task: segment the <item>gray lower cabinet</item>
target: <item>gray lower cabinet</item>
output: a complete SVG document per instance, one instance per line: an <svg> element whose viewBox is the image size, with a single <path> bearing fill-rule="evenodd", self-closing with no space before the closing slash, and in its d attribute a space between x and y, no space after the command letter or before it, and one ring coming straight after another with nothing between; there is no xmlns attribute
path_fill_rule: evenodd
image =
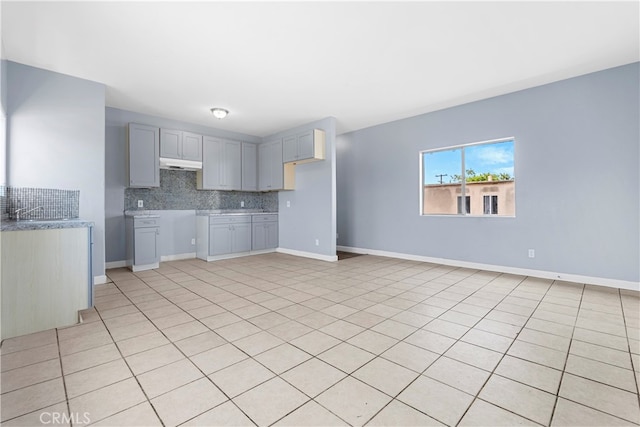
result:
<svg viewBox="0 0 640 427"><path fill-rule="evenodd" d="M263 215L254 215L252 218L252 251L258 251L270 249L274 249L278 247L278 214L265 214Z"/></svg>
<svg viewBox="0 0 640 427"><path fill-rule="evenodd" d="M197 257L201 259L209 260L234 254L243 253L248 253L251 249L251 215L210 215L210 216L197 216Z"/></svg>
<svg viewBox="0 0 640 427"><path fill-rule="evenodd" d="M127 264L130 269L134 271L141 271L159 267L160 257L160 236L159 217L139 217L127 216L125 221L127 238Z"/></svg>
<svg viewBox="0 0 640 427"><path fill-rule="evenodd" d="M209 261L248 255L255 251L263 251L278 248L278 214L272 214L213 214L211 215L198 215L196 219L197 236L196 253L197 258Z"/></svg>
<svg viewBox="0 0 640 427"><path fill-rule="evenodd" d="M243 252L247 252L251 250L251 243L250 245L251 234L250 223L219 224L211 225L209 233L210 237L209 248L209 254L212 256Z"/></svg>
<svg viewBox="0 0 640 427"><path fill-rule="evenodd" d="M127 129L127 168L129 187L147 188L160 186L159 169L159 155L160 151L159 142L159 128L151 126L133 123L129 123Z"/></svg>

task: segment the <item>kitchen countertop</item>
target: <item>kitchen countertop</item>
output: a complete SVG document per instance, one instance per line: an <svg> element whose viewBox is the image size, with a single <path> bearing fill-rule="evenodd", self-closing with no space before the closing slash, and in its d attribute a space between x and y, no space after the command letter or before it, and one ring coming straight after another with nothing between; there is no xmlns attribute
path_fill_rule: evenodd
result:
<svg viewBox="0 0 640 427"><path fill-rule="evenodd" d="M136 218L160 218L160 215L155 213L151 213L154 211L142 210L136 210L132 211L125 211L125 216Z"/></svg>
<svg viewBox="0 0 640 427"><path fill-rule="evenodd" d="M266 212L262 210L250 209L244 209L232 210L226 209L228 210L196 210L196 215L200 216L221 215L247 215L268 214L278 214L278 212Z"/></svg>
<svg viewBox="0 0 640 427"><path fill-rule="evenodd" d="M94 222L80 219L63 219L61 220L22 220L18 221L14 220L3 220L0 226L0 231L14 231L37 230L56 229L75 228L90 227L94 226Z"/></svg>

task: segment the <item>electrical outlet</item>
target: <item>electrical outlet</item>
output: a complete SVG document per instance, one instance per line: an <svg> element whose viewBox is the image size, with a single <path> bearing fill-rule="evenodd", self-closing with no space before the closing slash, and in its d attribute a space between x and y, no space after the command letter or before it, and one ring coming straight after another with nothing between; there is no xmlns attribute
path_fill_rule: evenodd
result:
<svg viewBox="0 0 640 427"><path fill-rule="evenodd" d="M531 258L535 258L535 250L533 249L529 249L528 252L528 257Z"/></svg>
<svg viewBox="0 0 640 427"><path fill-rule="evenodd" d="M315 239L315 245L318 246L319 246L319 239Z"/></svg>
<svg viewBox="0 0 640 427"><path fill-rule="evenodd" d="M244 200L243 202L242 200L240 203L241 208L244 208L245 204Z"/></svg>
<svg viewBox="0 0 640 427"><path fill-rule="evenodd" d="M290 201L286 201L286 206L288 209L291 205Z"/></svg>
<svg viewBox="0 0 640 427"><path fill-rule="evenodd" d="M191 239L191 244L194 245L196 244L196 239L194 238Z"/></svg>
<svg viewBox="0 0 640 427"><path fill-rule="evenodd" d="M138 200L137 202L138 208L143 208L143 200Z"/></svg>

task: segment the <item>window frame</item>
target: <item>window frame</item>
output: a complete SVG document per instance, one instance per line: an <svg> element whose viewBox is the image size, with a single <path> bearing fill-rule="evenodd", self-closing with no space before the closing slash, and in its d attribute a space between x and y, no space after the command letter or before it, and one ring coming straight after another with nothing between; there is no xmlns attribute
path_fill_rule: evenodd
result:
<svg viewBox="0 0 640 427"><path fill-rule="evenodd" d="M516 161L516 139L514 136L506 137L461 144L422 150L419 151L419 175L420 179L419 186L419 215L422 217L461 217L484 218L516 218L515 208L516 204L515 179ZM461 149L461 195L466 195L466 187L465 152L464 148L475 146L503 143L509 141L513 141L513 170L514 194L513 198L514 204L514 211L513 215L457 213L456 214L428 213L424 213L424 171L424 153ZM464 198L464 204L461 209L466 212L466 198Z"/></svg>

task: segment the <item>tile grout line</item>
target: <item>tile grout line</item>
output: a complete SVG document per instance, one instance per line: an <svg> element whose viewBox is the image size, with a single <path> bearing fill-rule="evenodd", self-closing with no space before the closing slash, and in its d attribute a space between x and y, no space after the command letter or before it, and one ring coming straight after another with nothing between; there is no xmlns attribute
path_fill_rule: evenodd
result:
<svg viewBox="0 0 640 427"><path fill-rule="evenodd" d="M628 349L630 362L632 371L633 377L636 383L636 389L639 406L640 408L640 385L638 382L638 377L639 377L636 373L635 368L640 369L640 367L636 367L633 359L631 355L632 354L631 349L631 345L627 325L627 319L626 319L624 306L620 289L618 289L618 293L624 326Z"/></svg>
<svg viewBox="0 0 640 427"><path fill-rule="evenodd" d="M560 391L562 388L562 384L564 379L569 357L571 353L571 348L573 344L573 338L580 314L580 311L584 297L586 287L583 283L582 287L582 291L580 295L580 301L578 305L577 310L576 316L572 330L568 348L567 349L567 354L564 361L563 368L561 372L560 380L557 387L555 395L555 400L549 422L549 426L552 422L560 399Z"/></svg>

